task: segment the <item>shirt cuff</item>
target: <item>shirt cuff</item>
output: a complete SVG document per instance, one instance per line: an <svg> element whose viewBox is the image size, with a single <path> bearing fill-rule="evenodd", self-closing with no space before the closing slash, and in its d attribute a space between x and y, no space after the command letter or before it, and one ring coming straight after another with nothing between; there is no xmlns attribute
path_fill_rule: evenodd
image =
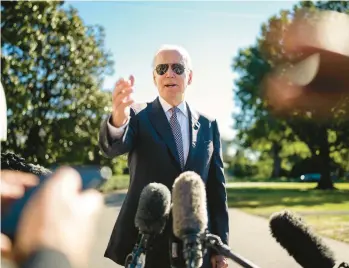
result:
<svg viewBox="0 0 349 268"><path fill-rule="evenodd" d="M128 119L126 123L120 127L116 127L111 124L110 119L111 121L111 115L107 121L108 132L109 132L111 138L114 139L120 139L123 135L127 126L129 124L130 116Z"/></svg>

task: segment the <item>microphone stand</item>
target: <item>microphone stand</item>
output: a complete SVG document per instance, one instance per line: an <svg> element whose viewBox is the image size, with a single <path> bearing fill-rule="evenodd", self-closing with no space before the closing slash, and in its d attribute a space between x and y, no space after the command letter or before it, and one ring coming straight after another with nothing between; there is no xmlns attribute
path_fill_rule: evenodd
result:
<svg viewBox="0 0 349 268"><path fill-rule="evenodd" d="M211 248L217 252L219 254L231 259L240 265L245 268L260 268L248 260L237 254L232 252L230 248L222 242L219 236L212 234L207 231L202 235L202 243L204 246L204 248Z"/></svg>
<svg viewBox="0 0 349 268"><path fill-rule="evenodd" d="M349 268L349 263L343 262L341 263L337 264L332 268Z"/></svg>
<svg viewBox="0 0 349 268"><path fill-rule="evenodd" d="M150 239L150 235L148 234L142 234L139 241L135 246L132 252L133 253L128 254L125 261L125 267L128 268L142 268L145 266L146 252L148 248L148 243Z"/></svg>

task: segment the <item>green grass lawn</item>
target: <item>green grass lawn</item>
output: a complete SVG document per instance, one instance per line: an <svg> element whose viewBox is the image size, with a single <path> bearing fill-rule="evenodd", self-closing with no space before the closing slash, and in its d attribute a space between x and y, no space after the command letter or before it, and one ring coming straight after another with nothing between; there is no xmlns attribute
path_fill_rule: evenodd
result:
<svg viewBox="0 0 349 268"><path fill-rule="evenodd" d="M297 213L300 213L307 223L313 228L316 233L349 243L349 183L338 183L334 185L338 190L332 191L314 190L316 183L293 183L283 182L279 183L275 182L238 182L234 183L228 183L227 188L228 201L229 207L233 207L238 208L246 212L268 218L272 213L287 209ZM111 177L100 189L104 193L127 188L129 184L129 175L119 175Z"/></svg>
<svg viewBox="0 0 349 268"><path fill-rule="evenodd" d="M339 183L335 184L336 190L332 191L324 190L314 190L316 183L258 183L254 182L250 183L229 183L227 189L228 201L229 207L239 208L246 212L262 216L268 218L272 213L287 209L297 213L300 213L307 223L319 234L349 243L349 183Z"/></svg>
<svg viewBox="0 0 349 268"><path fill-rule="evenodd" d="M104 193L122 189L127 189L129 185L129 175L114 175L105 183L100 187L100 190Z"/></svg>

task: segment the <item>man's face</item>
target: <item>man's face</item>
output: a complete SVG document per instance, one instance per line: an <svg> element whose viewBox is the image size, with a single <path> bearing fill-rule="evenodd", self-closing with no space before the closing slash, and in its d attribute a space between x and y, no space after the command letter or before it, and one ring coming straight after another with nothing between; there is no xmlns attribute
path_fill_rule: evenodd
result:
<svg viewBox="0 0 349 268"><path fill-rule="evenodd" d="M186 66L182 56L178 51L172 50L162 51L156 56L154 69L153 74L154 82L158 89L160 96L165 99L168 103L173 105L177 105L184 99L184 95L187 85L191 85L192 75L192 71Z"/></svg>

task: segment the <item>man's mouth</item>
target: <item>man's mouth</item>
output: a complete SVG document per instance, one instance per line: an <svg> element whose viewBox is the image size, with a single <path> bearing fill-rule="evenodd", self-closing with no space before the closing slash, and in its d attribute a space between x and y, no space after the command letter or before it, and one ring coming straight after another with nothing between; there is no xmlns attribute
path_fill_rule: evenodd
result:
<svg viewBox="0 0 349 268"><path fill-rule="evenodd" d="M165 87L171 88L177 86L177 84L166 84Z"/></svg>

